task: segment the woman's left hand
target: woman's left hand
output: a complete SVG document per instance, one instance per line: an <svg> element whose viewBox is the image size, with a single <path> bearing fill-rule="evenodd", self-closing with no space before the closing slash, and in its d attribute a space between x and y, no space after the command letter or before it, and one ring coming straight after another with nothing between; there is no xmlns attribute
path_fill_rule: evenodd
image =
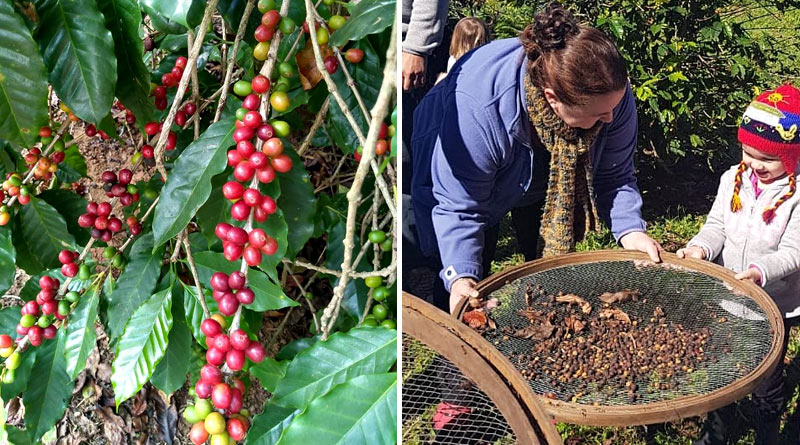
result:
<svg viewBox="0 0 800 445"><path fill-rule="evenodd" d="M641 251L648 254L653 262L661 262L660 254L663 250L659 243L652 239L644 232L631 232L620 238L620 243L624 249Z"/></svg>

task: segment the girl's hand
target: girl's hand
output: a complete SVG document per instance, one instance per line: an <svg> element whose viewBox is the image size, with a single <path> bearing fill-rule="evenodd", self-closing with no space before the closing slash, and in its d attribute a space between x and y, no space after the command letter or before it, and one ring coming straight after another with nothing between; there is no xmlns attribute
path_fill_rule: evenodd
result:
<svg viewBox="0 0 800 445"><path fill-rule="evenodd" d="M762 276L761 271L755 267L751 267L735 275L735 278L741 280L748 280L760 285L762 281Z"/></svg>
<svg viewBox="0 0 800 445"><path fill-rule="evenodd" d="M472 298L478 298L478 292L475 288L476 284L475 280L471 278L459 278L452 283L451 288L449 304L450 308L450 313L454 315L456 307L463 297Z"/></svg>
<svg viewBox="0 0 800 445"><path fill-rule="evenodd" d="M652 239L645 232L631 232L620 238L620 243L624 249L635 250L647 253L652 261L657 262L661 262L660 254L663 250L659 243Z"/></svg>
<svg viewBox="0 0 800 445"><path fill-rule="evenodd" d="M695 246L690 246L677 250L676 255L680 258L694 258L704 260L706 256L705 250L699 247Z"/></svg>

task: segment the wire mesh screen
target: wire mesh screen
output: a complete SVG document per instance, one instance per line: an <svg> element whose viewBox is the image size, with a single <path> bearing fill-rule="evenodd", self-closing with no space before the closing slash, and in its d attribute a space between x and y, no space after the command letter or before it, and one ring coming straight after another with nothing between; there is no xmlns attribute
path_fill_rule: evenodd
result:
<svg viewBox="0 0 800 445"><path fill-rule="evenodd" d="M402 443L415 445L422 444L438 444L509 445L517 443L515 436L505 419L488 396L462 373L456 366L423 343L404 333L403 338L402 368L403 372L402 390Z"/></svg>
<svg viewBox="0 0 800 445"><path fill-rule="evenodd" d="M634 405L670 400L685 396L705 394L727 386L754 370L773 347L770 323L764 310L750 298L735 291L717 278L672 265L662 265L641 261L601 261L551 268L513 280L485 296L485 310L494 329L485 326L482 335L507 357L528 380L533 391L549 398L595 406Z"/></svg>

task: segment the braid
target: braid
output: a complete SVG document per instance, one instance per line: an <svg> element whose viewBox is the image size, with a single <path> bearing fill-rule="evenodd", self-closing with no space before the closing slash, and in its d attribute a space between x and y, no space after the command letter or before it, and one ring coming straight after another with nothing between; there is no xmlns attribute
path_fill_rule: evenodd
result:
<svg viewBox="0 0 800 445"><path fill-rule="evenodd" d="M742 207L741 200L739 196L740 188L741 190L743 172L744 172L746 168L746 164L742 161L739 165L735 178L734 186L733 195L731 202L731 211L735 213L739 211Z"/></svg>
<svg viewBox="0 0 800 445"><path fill-rule="evenodd" d="M763 212L762 217L766 224L769 224L773 219L775 215L776 210L786 201L792 197L795 193L796 189L796 179L794 173L789 173L789 191L776 201L774 205Z"/></svg>

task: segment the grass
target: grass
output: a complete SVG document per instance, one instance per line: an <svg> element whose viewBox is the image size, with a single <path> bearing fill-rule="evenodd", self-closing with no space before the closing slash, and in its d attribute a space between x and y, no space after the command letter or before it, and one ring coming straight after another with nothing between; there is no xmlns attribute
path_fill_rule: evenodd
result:
<svg viewBox="0 0 800 445"><path fill-rule="evenodd" d="M561 423L556 427L567 445L609 445L614 444L637 445L653 444L662 445L688 445L700 435L703 418L697 417L664 425L645 427L591 427ZM682 247L698 232L705 220L705 216L688 213L680 208L668 212L671 216L659 217L648 223L648 234L663 245L665 250L673 252ZM784 417L784 425L780 444L796 444L800 434L800 411L796 410L800 388L800 365L793 360L800 351L800 330L792 329L787 354L786 381L785 394L787 401ZM502 221L495 259L492 263L492 274L525 261L518 251L510 215ZM747 398L738 403L737 412L740 419L732 433L733 440L729 443L739 445L750 445L754 443L753 425L755 416L752 402ZM577 251L584 251L618 248L609 230L605 228L599 232L591 233L575 247Z"/></svg>

